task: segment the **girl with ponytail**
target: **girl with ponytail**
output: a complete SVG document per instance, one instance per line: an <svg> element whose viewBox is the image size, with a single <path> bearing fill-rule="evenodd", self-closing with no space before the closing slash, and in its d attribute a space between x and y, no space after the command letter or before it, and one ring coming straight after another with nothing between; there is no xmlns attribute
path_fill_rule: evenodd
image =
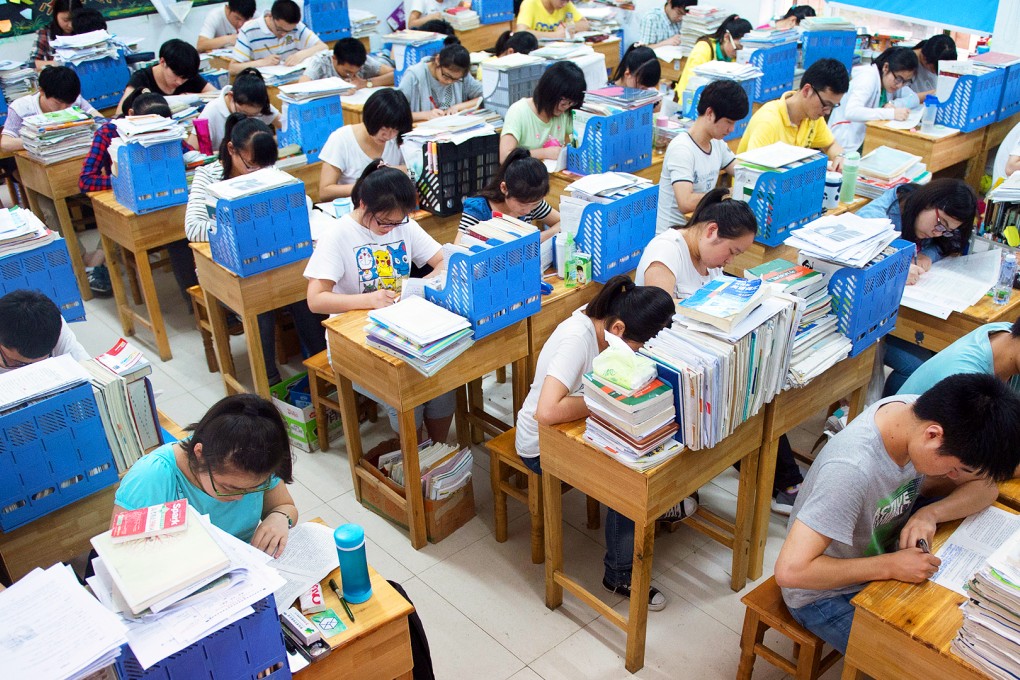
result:
<svg viewBox="0 0 1020 680"><path fill-rule="evenodd" d="M513 150L503 162L493 179L475 196L464 199L462 216L459 227L461 232L467 231L473 225L492 218L493 213L499 213L529 222L541 221L545 230L541 234L541 240L545 241L559 232L560 214L546 202L545 197L549 191L549 175L545 164L540 160L531 156L529 150L519 147Z"/></svg>
<svg viewBox="0 0 1020 680"><path fill-rule="evenodd" d="M687 59L684 69L676 87L677 99L681 101L688 81L694 73L695 68L715 60L731 62L735 60L737 53L742 47L741 40L753 28L749 21L734 14L727 17L713 34L701 36L696 43Z"/></svg>

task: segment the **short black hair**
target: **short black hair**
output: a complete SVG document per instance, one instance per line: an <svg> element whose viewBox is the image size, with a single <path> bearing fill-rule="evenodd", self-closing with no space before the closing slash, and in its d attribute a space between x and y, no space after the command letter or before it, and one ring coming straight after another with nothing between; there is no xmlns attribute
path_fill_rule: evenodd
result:
<svg viewBox="0 0 1020 680"><path fill-rule="evenodd" d="M757 234L757 222L754 214L747 202L728 197L728 188L716 188L704 194L692 214L687 226L683 227L673 227L679 229L691 227L700 223L716 223L719 237L726 239L735 239L750 234Z"/></svg>
<svg viewBox="0 0 1020 680"><path fill-rule="evenodd" d="M937 34L916 44L914 49L919 49L926 62L934 65L943 60L952 61L957 59L957 48L955 43L950 36L943 34Z"/></svg>
<svg viewBox="0 0 1020 680"><path fill-rule="evenodd" d="M878 70L881 75L884 65L889 65L889 71L894 73L907 71L916 73L919 67L919 62L913 49L905 47L891 47L882 52L878 57L873 60L873 64Z"/></svg>
<svg viewBox="0 0 1020 680"><path fill-rule="evenodd" d="M933 208L961 222L960 227L953 233L947 233L932 239L943 255L962 253L964 248L969 241L977 212L978 198L972 187L959 178L934 178L924 185L911 184L901 185L895 188L901 212L901 232L903 239L917 244L916 221L922 211Z"/></svg>
<svg viewBox="0 0 1020 680"><path fill-rule="evenodd" d="M48 66L39 74L38 81L39 88L46 97L71 105L77 100L81 93L81 84L77 73L71 68L64 66Z"/></svg>
<svg viewBox="0 0 1020 680"><path fill-rule="evenodd" d="M801 80L801 86L809 85L818 93L828 88L833 94L845 94L849 88L849 73L845 65L836 59L824 58L818 60L809 66L804 73Z"/></svg>
<svg viewBox="0 0 1020 680"><path fill-rule="evenodd" d="M351 196L352 204L357 207L364 203L366 215L377 215L387 212L399 211L407 215L417 209L418 195L414 184L405 172L383 165L382 159L375 159L366 167L352 189Z"/></svg>
<svg viewBox="0 0 1020 680"><path fill-rule="evenodd" d="M135 89L125 98L122 109L125 115L130 111L135 115L157 115L169 118L172 115L170 107L162 94L152 92L142 89Z"/></svg>
<svg viewBox="0 0 1020 680"><path fill-rule="evenodd" d="M337 62L347 64L360 68L367 62L367 52L364 45L357 39L348 37L338 40L333 47L333 55Z"/></svg>
<svg viewBox="0 0 1020 680"><path fill-rule="evenodd" d="M200 67L200 57L196 47L180 39L175 38L164 42L160 48L159 57L172 72L181 78L190 79L197 75Z"/></svg>
<svg viewBox="0 0 1020 680"><path fill-rule="evenodd" d="M231 91L234 101L239 104L259 107L262 115L269 115L272 111L268 92L262 74L255 68L250 67L242 70L234 80Z"/></svg>
<svg viewBox="0 0 1020 680"><path fill-rule="evenodd" d="M62 320L59 308L50 298L38 291L21 289L13 291L0 298L0 345L14 350L27 359L39 359L52 352L58 341L62 327Z"/></svg>
<svg viewBox="0 0 1020 680"><path fill-rule="evenodd" d="M536 49L538 49L539 43L537 38L534 34L527 31L505 31L498 38L492 52L498 56L511 49L518 54L529 54Z"/></svg>
<svg viewBox="0 0 1020 680"><path fill-rule="evenodd" d="M448 37L445 45L436 56L436 62L441 67L457 69L467 73L469 72L471 64L470 59L470 54L466 48L462 46L457 38L452 38Z"/></svg>
<svg viewBox="0 0 1020 680"><path fill-rule="evenodd" d="M402 91L390 88L376 90L366 101L363 111L363 122L369 135L375 135L382 127L396 129L400 135L410 132L413 126L413 116L409 102Z"/></svg>
<svg viewBox="0 0 1020 680"><path fill-rule="evenodd" d="M675 312L675 304L670 294L660 288L653 286L638 286L626 275L617 275L610 279L589 304L585 310L586 315L590 318L603 321L607 327L617 320L623 321L625 328L622 338L643 344L659 333L662 329L670 326Z"/></svg>
<svg viewBox="0 0 1020 680"><path fill-rule="evenodd" d="M735 121L743 120L747 116L750 106L747 94L743 87L738 82L729 80L718 80L710 83L703 88L697 107L698 116L705 115L710 107L716 119L725 118Z"/></svg>
<svg viewBox="0 0 1020 680"><path fill-rule="evenodd" d="M530 151L522 147L516 147L507 156L493 177L478 194L489 201L503 201L507 198L512 198L525 203L536 202L544 199L548 193L550 184L549 173L543 161L530 155ZM505 182L507 186L505 194L500 185Z"/></svg>
<svg viewBox="0 0 1020 680"><path fill-rule="evenodd" d="M293 0L275 0L270 11L271 17L275 20L280 20L290 24L298 24L301 20L301 7Z"/></svg>
<svg viewBox="0 0 1020 680"><path fill-rule="evenodd" d="M677 9L686 9L689 7L698 5L698 0L667 0L666 4L669 4L672 8Z"/></svg>
<svg viewBox="0 0 1020 680"><path fill-rule="evenodd" d="M449 37L455 37L456 33L452 25L448 22L441 19L432 19L418 26L416 30L443 34Z"/></svg>
<svg viewBox="0 0 1020 680"><path fill-rule="evenodd" d="M574 62L558 61L549 66L540 78L532 94L533 102L537 111L552 116L561 99L566 99L574 103L573 109L583 105L586 86L586 82L583 71Z"/></svg>
<svg viewBox="0 0 1020 680"><path fill-rule="evenodd" d="M85 7L72 11L72 34L77 35L99 30L107 30L107 22L100 11L92 8Z"/></svg>
<svg viewBox="0 0 1020 680"><path fill-rule="evenodd" d="M248 20L254 17L257 8L255 0L228 0L227 5L229 10L238 14Z"/></svg>
<svg viewBox="0 0 1020 680"><path fill-rule="evenodd" d="M958 457L963 465L996 482L1001 482L1013 477L1016 468L1020 463L1020 449L1015 445L1020 439L1020 396L1000 379L990 374L973 373L952 375L938 382L917 398L912 407L914 415L922 421L932 421L941 426L943 431L940 454Z"/></svg>
<svg viewBox="0 0 1020 680"><path fill-rule="evenodd" d="M791 7L781 19L793 18L796 20L796 24L799 25L805 18L817 16L814 8L808 5L796 5Z"/></svg>
<svg viewBox="0 0 1020 680"><path fill-rule="evenodd" d="M630 46L621 59L616 72L610 79L614 82L621 80L628 71L635 77L639 86L648 88L657 86L661 77L661 66L653 50L646 46L635 43Z"/></svg>

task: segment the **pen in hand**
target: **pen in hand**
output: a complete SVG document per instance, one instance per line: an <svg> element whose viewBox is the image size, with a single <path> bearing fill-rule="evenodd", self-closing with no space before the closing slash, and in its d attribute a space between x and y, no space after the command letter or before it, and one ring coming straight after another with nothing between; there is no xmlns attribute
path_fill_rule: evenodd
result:
<svg viewBox="0 0 1020 680"><path fill-rule="evenodd" d="M931 554L930 548L928 543L926 539L922 538L917 540L916 547L922 550L923 553L927 554Z"/></svg>

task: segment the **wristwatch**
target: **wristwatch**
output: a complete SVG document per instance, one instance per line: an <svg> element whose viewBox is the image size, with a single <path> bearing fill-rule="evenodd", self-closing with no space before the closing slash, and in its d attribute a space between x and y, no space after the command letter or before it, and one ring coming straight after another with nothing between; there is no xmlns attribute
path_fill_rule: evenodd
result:
<svg viewBox="0 0 1020 680"><path fill-rule="evenodd" d="M366 87L369 88L373 88L374 86L371 80L367 80L366 83Z"/></svg>

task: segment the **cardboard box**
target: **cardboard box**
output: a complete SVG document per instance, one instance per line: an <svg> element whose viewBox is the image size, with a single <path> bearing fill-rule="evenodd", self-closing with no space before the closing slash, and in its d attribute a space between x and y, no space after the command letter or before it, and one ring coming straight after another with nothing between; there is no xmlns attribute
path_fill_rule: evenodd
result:
<svg viewBox="0 0 1020 680"><path fill-rule="evenodd" d="M307 392L291 388L303 379L307 380L307 373L301 373L270 388L273 403L281 414L285 422L291 442L300 449L309 452L318 450L318 438L315 408L310 402L310 397ZM327 422L330 443L342 435L341 419L338 414L327 408ZM304 406L296 405L288 402L288 393L291 400ZM336 398L334 393L330 398Z"/></svg>

